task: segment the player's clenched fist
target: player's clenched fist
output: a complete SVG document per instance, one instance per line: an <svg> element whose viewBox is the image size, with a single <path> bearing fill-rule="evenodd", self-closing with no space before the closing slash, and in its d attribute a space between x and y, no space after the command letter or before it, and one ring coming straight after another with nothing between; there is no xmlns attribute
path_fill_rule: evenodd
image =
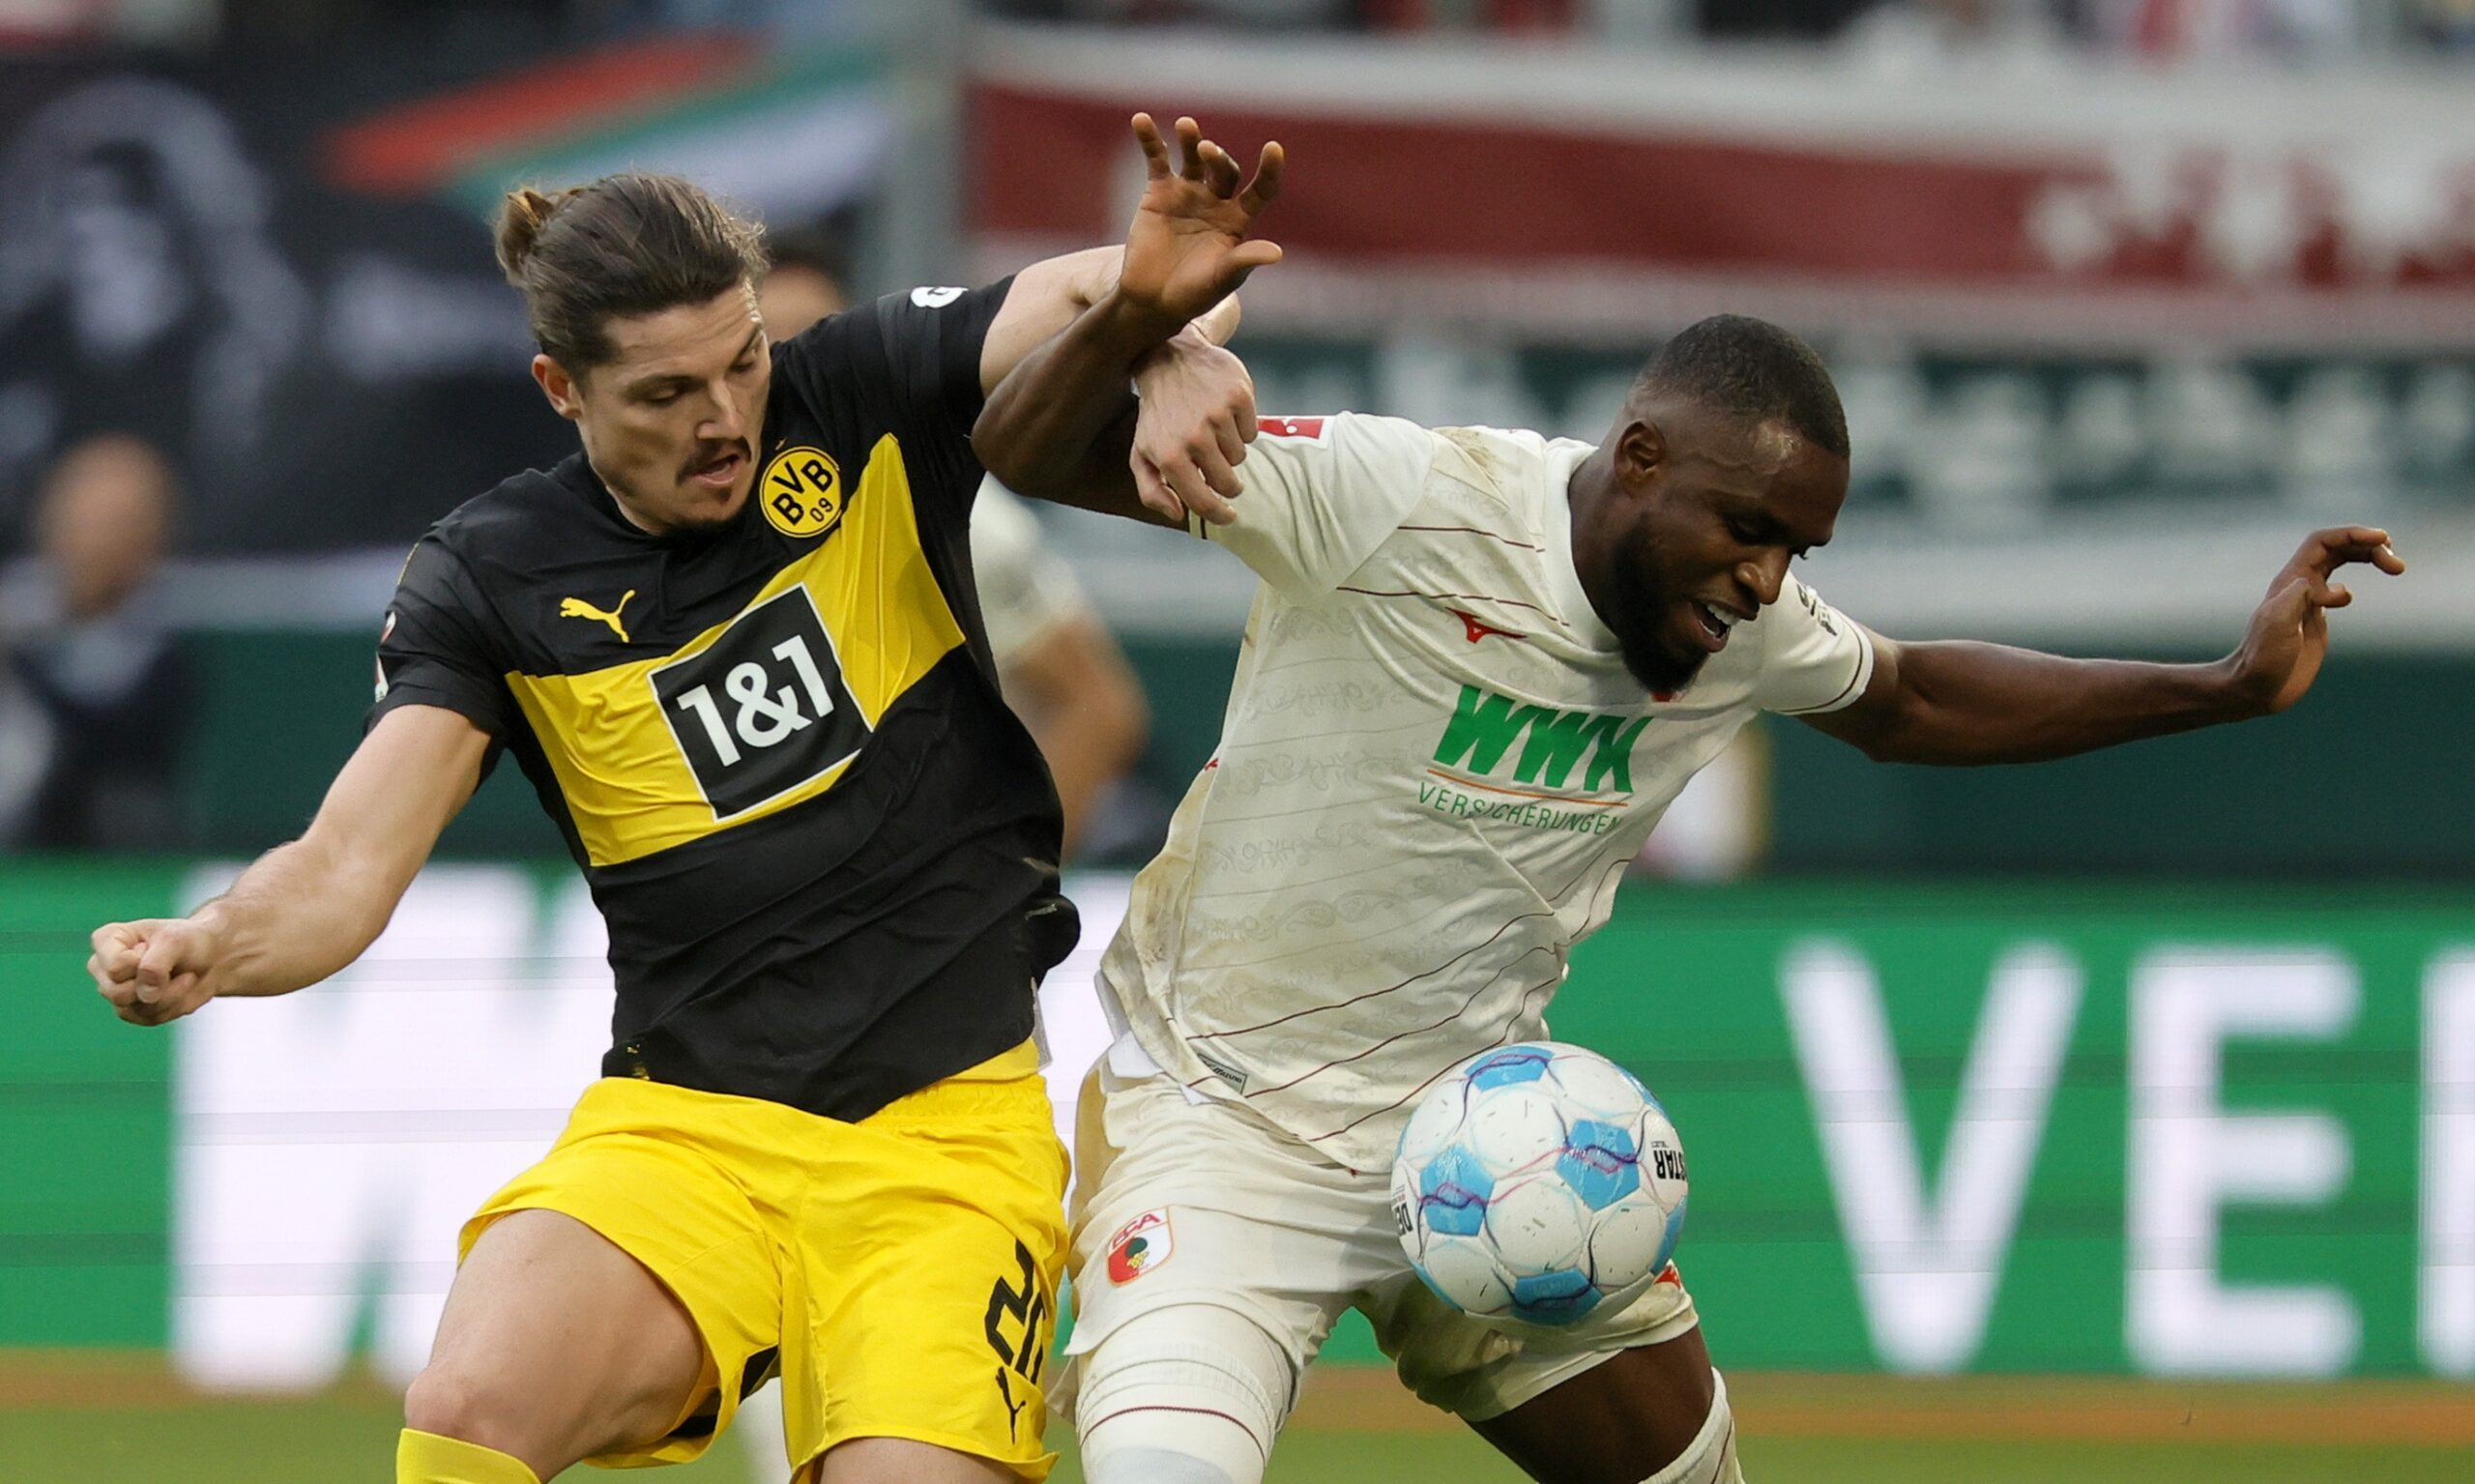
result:
<svg viewBox="0 0 2475 1484"><path fill-rule="evenodd" d="M207 927L191 918L152 919L107 924L94 931L88 967L100 992L123 1021L144 1026L161 1025L195 1010L214 996L205 981L214 957L213 934Z"/></svg>

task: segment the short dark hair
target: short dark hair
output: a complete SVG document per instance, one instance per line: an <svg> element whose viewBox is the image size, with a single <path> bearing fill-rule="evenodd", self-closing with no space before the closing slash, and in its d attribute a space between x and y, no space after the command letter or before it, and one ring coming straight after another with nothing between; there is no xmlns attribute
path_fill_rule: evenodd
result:
<svg viewBox="0 0 2475 1484"><path fill-rule="evenodd" d="M1644 368L1634 383L1635 395L1662 393L1684 395L1713 409L1755 423L1783 420L1805 440L1844 459L1850 448L1843 408L1830 375L1818 354L1796 335L1770 322L1743 315L1722 314L1700 320L1674 336Z"/></svg>
<svg viewBox="0 0 2475 1484"><path fill-rule="evenodd" d="M530 326L542 351L573 373L606 363L615 355L606 322L708 302L734 287L760 279L768 265L760 228L734 214L694 184L676 176L626 173L549 194L526 187L507 194L496 230L498 256L509 279L524 293Z"/></svg>
<svg viewBox="0 0 2475 1484"><path fill-rule="evenodd" d="M850 256L840 237L822 226L769 228L765 240L772 267L803 270L830 279L837 291L850 298Z"/></svg>

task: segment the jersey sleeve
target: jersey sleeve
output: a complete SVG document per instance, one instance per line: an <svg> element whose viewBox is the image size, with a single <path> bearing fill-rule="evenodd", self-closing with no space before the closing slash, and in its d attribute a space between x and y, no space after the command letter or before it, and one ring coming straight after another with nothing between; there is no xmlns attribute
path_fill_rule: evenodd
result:
<svg viewBox="0 0 2475 1484"><path fill-rule="evenodd" d="M401 575L381 632L378 650L376 697L365 722L365 729L398 707L423 704L456 712L504 743L521 724L503 677L509 667L499 663L486 638L485 608L469 568L433 537L416 546Z"/></svg>
<svg viewBox="0 0 2475 1484"><path fill-rule="evenodd" d="M1862 695L1871 680L1876 656L1871 637L1862 626L1835 611L1799 578L1789 575L1784 592L1762 615L1764 649L1753 699L1763 710L1784 714L1820 713L1843 709Z"/></svg>
<svg viewBox="0 0 2475 1484"><path fill-rule="evenodd" d="M1437 454L1437 436L1419 424L1398 419L1345 413L1325 417L1263 418L1238 474L1245 489L1233 503L1237 519L1226 527L1190 520L1190 531L1234 552L1270 585L1295 597L1311 598L1329 593L1368 558L1421 498Z"/></svg>

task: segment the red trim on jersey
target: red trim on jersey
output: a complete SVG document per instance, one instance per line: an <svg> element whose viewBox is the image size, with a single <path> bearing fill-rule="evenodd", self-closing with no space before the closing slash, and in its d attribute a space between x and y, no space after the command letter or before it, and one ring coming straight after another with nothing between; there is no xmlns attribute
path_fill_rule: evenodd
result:
<svg viewBox="0 0 2475 1484"><path fill-rule="evenodd" d="M1473 594L1430 594L1408 590L1371 590L1344 585L1335 590L1361 596L1396 597L1411 597L1436 601L1454 599L1490 601L1527 609L1569 628L1570 625L1557 615L1533 603L1495 595Z"/></svg>
<svg viewBox="0 0 2475 1484"><path fill-rule="evenodd" d="M1461 526L1410 525L1404 524L1398 530L1409 532L1479 535L1511 546L1535 552L1544 552L1546 548L1480 528Z"/></svg>
<svg viewBox="0 0 2475 1484"><path fill-rule="evenodd" d="M1326 420L1321 416L1285 417L1281 416L1258 416L1257 426L1259 434L1318 440L1322 439Z"/></svg>
<svg viewBox="0 0 2475 1484"><path fill-rule="evenodd" d="M1529 636L1523 633L1494 626L1486 624L1474 616L1458 609L1446 609L1462 621L1468 641L1474 645L1486 636L1495 635L1516 640L1526 640Z"/></svg>

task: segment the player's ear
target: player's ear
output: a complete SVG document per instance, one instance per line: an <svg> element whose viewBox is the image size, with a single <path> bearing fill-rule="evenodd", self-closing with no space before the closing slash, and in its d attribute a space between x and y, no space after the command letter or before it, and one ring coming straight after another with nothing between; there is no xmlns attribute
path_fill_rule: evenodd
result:
<svg viewBox="0 0 2475 1484"><path fill-rule="evenodd" d="M1613 451L1615 469L1620 485L1628 490L1645 487L1665 466L1669 453L1664 434L1655 422L1646 418L1633 418L1617 430Z"/></svg>
<svg viewBox="0 0 2475 1484"><path fill-rule="evenodd" d="M546 354L536 354L531 364L531 373L557 413L569 421L577 421L581 415L581 401L576 382L562 365Z"/></svg>

